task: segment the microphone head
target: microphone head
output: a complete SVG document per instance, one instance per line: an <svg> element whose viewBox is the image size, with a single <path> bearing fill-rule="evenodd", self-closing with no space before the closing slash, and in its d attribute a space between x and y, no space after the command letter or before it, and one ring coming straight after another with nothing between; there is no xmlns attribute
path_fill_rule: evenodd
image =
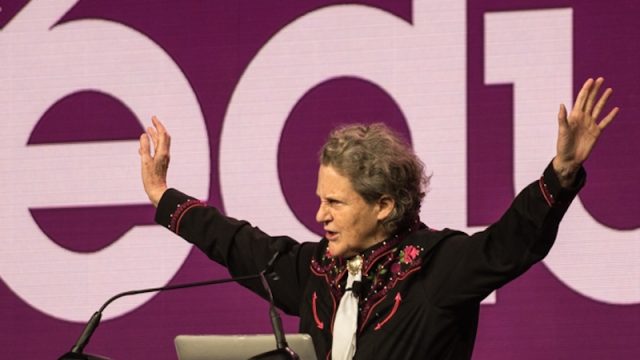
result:
<svg viewBox="0 0 640 360"><path fill-rule="evenodd" d="M275 239L275 240L271 245L270 247L277 253L285 253L289 251L294 245L295 243L296 242L291 239L286 237L279 237Z"/></svg>
<svg viewBox="0 0 640 360"><path fill-rule="evenodd" d="M272 279L276 280L278 279L277 275L273 272L274 266L276 262L280 255L287 252L292 248L295 243L292 239L285 237L278 237L270 245L271 248L275 250L272 257L268 262L264 270L264 273L269 275Z"/></svg>

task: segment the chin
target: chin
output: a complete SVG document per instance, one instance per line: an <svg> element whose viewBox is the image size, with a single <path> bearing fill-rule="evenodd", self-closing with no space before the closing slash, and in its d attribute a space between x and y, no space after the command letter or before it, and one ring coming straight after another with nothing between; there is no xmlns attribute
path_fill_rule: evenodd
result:
<svg viewBox="0 0 640 360"><path fill-rule="evenodd" d="M328 246L328 248L329 254L333 257L337 257L348 258L357 254L358 252L352 250L348 248L343 247L330 242Z"/></svg>
<svg viewBox="0 0 640 360"><path fill-rule="evenodd" d="M347 251L348 250L344 248L331 242L329 242L328 248L329 254L333 257L343 257Z"/></svg>

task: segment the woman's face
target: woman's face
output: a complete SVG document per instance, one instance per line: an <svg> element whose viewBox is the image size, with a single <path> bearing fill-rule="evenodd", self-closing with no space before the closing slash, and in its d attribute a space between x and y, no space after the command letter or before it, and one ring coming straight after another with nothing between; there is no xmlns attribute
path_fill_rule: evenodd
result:
<svg viewBox="0 0 640 360"><path fill-rule="evenodd" d="M321 165L318 173L317 195L320 200L320 205L315 219L323 225L325 232L324 236L329 242L328 249L332 256L350 257L384 240L388 236L381 223L390 213L393 208L393 201L385 197L373 203L368 203L354 190L350 180L338 172L331 166Z"/></svg>

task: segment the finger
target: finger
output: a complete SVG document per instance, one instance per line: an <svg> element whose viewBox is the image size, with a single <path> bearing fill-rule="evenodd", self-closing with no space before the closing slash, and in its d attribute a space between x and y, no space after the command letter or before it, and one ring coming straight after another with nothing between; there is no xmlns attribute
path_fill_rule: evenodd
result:
<svg viewBox="0 0 640 360"><path fill-rule="evenodd" d="M154 123L158 130L157 136L157 140L156 155L159 151L163 156L168 154L169 152L171 139L169 134L166 130L161 122L154 115L153 119Z"/></svg>
<svg viewBox="0 0 640 360"><path fill-rule="evenodd" d="M160 153L164 154L168 152L169 147L170 143L169 135L165 132L161 133L159 133L157 137L157 146L155 150L156 154Z"/></svg>
<svg viewBox="0 0 640 360"><path fill-rule="evenodd" d="M593 87L590 91L588 95L585 110L585 112L590 113L593 108L596 96L597 95L600 88L604 81L604 78L600 77L596 79Z"/></svg>
<svg viewBox="0 0 640 360"><path fill-rule="evenodd" d="M157 137L158 132L157 131L154 127L147 127L147 132L151 138Z"/></svg>
<svg viewBox="0 0 640 360"><path fill-rule="evenodd" d="M147 131L151 137L154 143L154 150L156 150L157 152L158 144L158 138L161 133L164 132L164 127L157 117L157 116L153 115L151 119L153 127L147 127Z"/></svg>
<svg viewBox="0 0 640 360"><path fill-rule="evenodd" d="M560 127L563 127L568 125L567 115L567 111L565 106L564 104L560 104L560 106L558 114L558 123Z"/></svg>
<svg viewBox="0 0 640 360"><path fill-rule="evenodd" d="M143 133L140 137L140 142L139 153L141 157L141 159L143 163L149 159L151 158L150 147L149 138L147 134Z"/></svg>
<svg viewBox="0 0 640 360"><path fill-rule="evenodd" d="M156 115L152 116L152 121L153 125L157 128L159 133L167 132L166 131L166 129L161 121L155 116Z"/></svg>
<svg viewBox="0 0 640 360"><path fill-rule="evenodd" d="M575 101L573 109L583 110L584 108L589 91L593 83L593 80L594 79L590 78L586 80L578 94Z"/></svg>
<svg viewBox="0 0 640 360"><path fill-rule="evenodd" d="M147 133L152 141L153 142L154 152L157 151L158 145L158 134L155 128L151 127L148 127L147 129Z"/></svg>
<svg viewBox="0 0 640 360"><path fill-rule="evenodd" d="M598 101L592 113L592 116L594 120L598 118L602 110L606 104L613 91L611 88L607 88L604 92L603 94Z"/></svg>
<svg viewBox="0 0 640 360"><path fill-rule="evenodd" d="M620 108L616 107L614 109L610 111L608 115L598 124L598 127L602 130L603 130L612 122L619 112Z"/></svg>

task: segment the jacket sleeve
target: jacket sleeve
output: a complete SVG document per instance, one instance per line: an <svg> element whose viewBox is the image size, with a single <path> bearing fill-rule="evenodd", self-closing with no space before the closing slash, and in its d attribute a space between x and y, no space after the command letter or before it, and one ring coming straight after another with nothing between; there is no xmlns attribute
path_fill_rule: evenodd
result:
<svg viewBox="0 0 640 360"><path fill-rule="evenodd" d="M546 256L554 243L560 222L570 204L584 184L586 177L585 171L581 168L574 183L570 188L562 188L550 163L540 179L530 184L517 195L508 209L497 222L491 225L485 230L469 236L458 231L442 241L435 250L430 263L431 275L426 281L433 281L429 288L436 289L431 300L443 307L458 306L478 302L495 290L523 273Z"/></svg>
<svg viewBox="0 0 640 360"><path fill-rule="evenodd" d="M301 297L309 274L309 263L317 243L306 243L300 244L287 236L270 236L247 222L225 216L218 209L209 206L174 189L169 189L163 195L158 205L156 216L156 222L166 227L197 247L211 259L226 267L232 276L254 275L264 270L268 262L275 253L277 247L286 248L286 252L277 259L274 270L279 280L269 280L276 305L290 315L297 315ZM248 280L240 283L265 299L266 294L259 280ZM287 246L277 246L275 242L284 242Z"/></svg>

